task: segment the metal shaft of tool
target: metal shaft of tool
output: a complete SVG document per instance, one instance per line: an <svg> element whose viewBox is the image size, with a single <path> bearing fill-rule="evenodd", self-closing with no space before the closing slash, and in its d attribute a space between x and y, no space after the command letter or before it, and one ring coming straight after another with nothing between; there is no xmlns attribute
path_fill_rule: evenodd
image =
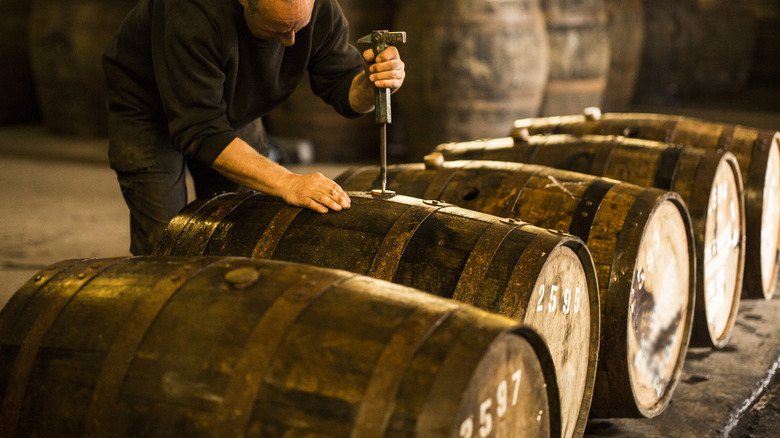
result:
<svg viewBox="0 0 780 438"><path fill-rule="evenodd" d="M380 126L380 155L381 153L380 163L381 189L382 193L386 193L387 183L387 148L386 139L387 127L387 123L382 123Z"/></svg>
<svg viewBox="0 0 780 438"><path fill-rule="evenodd" d="M390 102L390 90L386 88L382 89L375 88L376 120L380 127L380 165L381 187L381 194L387 193L387 131L387 124L392 122L392 114Z"/></svg>

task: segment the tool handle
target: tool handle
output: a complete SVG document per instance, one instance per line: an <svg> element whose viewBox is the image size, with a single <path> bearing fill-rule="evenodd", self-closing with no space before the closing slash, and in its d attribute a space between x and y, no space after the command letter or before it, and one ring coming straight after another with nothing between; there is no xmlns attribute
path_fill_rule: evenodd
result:
<svg viewBox="0 0 780 438"><path fill-rule="evenodd" d="M390 32L386 30L374 30L372 33L358 40L358 43L364 43L371 44L375 56L377 56L385 50L388 46L406 42L406 32ZM376 123L392 123L391 96L389 88L379 88L375 87L375 115Z"/></svg>

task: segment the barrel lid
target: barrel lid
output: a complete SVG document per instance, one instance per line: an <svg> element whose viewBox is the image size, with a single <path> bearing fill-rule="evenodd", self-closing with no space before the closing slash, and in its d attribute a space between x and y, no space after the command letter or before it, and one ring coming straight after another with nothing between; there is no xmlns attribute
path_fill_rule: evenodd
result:
<svg viewBox="0 0 780 438"><path fill-rule="evenodd" d="M768 154L765 176L762 208L760 250L762 284L764 289L764 295L765 299L771 299L774 293L778 267L777 253L780 248L780 132L774 135Z"/></svg>
<svg viewBox="0 0 780 438"><path fill-rule="evenodd" d="M726 344L736 319L741 291L745 256L745 232L744 201L741 174L734 156L730 153L726 153L719 162L712 183L708 202L703 244L702 270L703 304L706 317L706 324L714 346L721 347Z"/></svg>
<svg viewBox="0 0 780 438"><path fill-rule="evenodd" d="M490 345L474 371L463 397L453 426L454 436L467 437L487 436L501 438L511 438L519 436L540 437L557 436L560 428L557 394L550 386L555 386L554 381L547 383L554 375L549 368L549 354L537 334L527 330L516 330L499 335Z"/></svg>
<svg viewBox="0 0 780 438"><path fill-rule="evenodd" d="M690 229L681 213L680 206L667 198L657 204L647 221L638 250L629 299L627 335L627 359L632 391L639 411L647 417L653 417L661 413L667 406L678 381L688 346L693 312L693 284L694 267L691 263L691 254L693 242L690 237Z"/></svg>
<svg viewBox="0 0 780 438"><path fill-rule="evenodd" d="M540 332L548 343L556 371L558 385L561 390L561 411L563 436L573 436L573 432L578 425L580 414L583 409L587 412L592 396L590 385L594 380L599 338L599 314L598 303L591 303L591 288L595 286L590 280L580 256L570 247L560 244L549 255L537 278L524 318L524 322ZM591 279L596 275L591 273Z"/></svg>

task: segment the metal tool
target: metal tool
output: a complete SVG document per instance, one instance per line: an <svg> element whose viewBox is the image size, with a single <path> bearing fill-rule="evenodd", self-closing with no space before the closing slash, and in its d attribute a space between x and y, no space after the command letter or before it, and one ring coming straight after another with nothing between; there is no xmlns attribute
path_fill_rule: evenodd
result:
<svg viewBox="0 0 780 438"><path fill-rule="evenodd" d="M389 88L379 88L375 87L375 115L376 123L380 124L380 158L381 188L372 190L373 194L379 196L392 196L396 193L386 189L387 181L387 143L386 138L387 124L392 122L391 97L391 93ZM385 50L388 46L406 42L406 32L401 31L395 32L391 32L387 30L375 30L370 34L359 39L357 43L362 43L371 44L375 56Z"/></svg>

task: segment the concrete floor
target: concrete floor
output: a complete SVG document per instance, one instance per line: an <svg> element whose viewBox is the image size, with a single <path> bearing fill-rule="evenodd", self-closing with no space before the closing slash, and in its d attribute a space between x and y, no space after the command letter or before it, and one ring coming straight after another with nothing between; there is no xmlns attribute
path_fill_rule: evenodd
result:
<svg viewBox="0 0 780 438"><path fill-rule="evenodd" d="M41 125L0 127L0 307L4 306L12 294L28 279L51 263L74 258L109 257L129 255L128 215L112 170L108 168L105 157L106 140L77 140L50 135ZM672 437L741 436L739 421L768 388L776 385L772 378L780 367L780 291L772 301L743 301L737 323L728 346L724 350L690 349L681 379L669 408L657 418L591 420L586 437ZM756 127L780 130L780 90L771 90L773 105L753 108L749 96L737 103L707 102L705 111L696 106L667 109L645 107L634 110L699 116L715 121L741 123ZM314 165L330 178L338 175L344 165Z"/></svg>

